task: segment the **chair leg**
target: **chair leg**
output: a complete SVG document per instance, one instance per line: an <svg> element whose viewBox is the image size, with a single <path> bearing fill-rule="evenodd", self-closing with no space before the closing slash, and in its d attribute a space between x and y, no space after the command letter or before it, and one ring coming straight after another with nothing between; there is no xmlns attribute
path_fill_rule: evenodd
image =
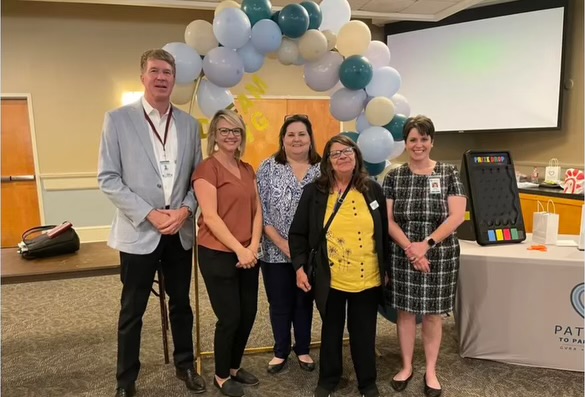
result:
<svg viewBox="0 0 585 397"><path fill-rule="evenodd" d="M163 344L164 356L165 364L168 364L170 362L169 358L168 337L167 332L169 328L169 324L168 313L166 302L166 292L165 288L164 277L161 269L160 268L157 270L158 278L160 307L161 311L162 338Z"/></svg>

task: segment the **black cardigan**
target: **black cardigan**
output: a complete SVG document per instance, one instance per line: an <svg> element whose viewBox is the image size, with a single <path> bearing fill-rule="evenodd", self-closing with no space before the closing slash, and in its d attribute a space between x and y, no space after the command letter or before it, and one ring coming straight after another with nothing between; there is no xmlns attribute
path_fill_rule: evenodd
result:
<svg viewBox="0 0 585 397"><path fill-rule="evenodd" d="M297 270L306 263L311 248L316 246L324 225L328 194L320 191L314 183L306 184L289 231L289 246L293 267ZM364 195L365 199L374 222L374 235L382 285L384 281L384 274L389 273L390 259L387 211L386 201L381 186L373 180L368 180L368 190ZM316 278L313 287L317 308L324 316L331 280L331 276L327 254L327 241L324 239L316 255ZM375 200L379 206L373 210L371 204Z"/></svg>

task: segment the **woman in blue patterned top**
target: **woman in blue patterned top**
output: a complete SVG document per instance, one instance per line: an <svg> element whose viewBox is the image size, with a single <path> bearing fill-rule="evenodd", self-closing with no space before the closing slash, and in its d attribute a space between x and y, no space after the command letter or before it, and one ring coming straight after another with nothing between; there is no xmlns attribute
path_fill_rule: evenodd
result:
<svg viewBox="0 0 585 397"><path fill-rule="evenodd" d="M304 187L320 175L319 164L321 158L316 150L311 122L306 115L286 116L279 135L279 149L276 154L263 162L258 169L257 178L264 219L264 233L262 247L264 252L261 264L262 273L268 300L271 324L275 341L274 348L274 358L269 362L267 371L272 374L280 372L284 367L291 350L291 324L294 329L295 343L294 350L302 370L314 371L315 365L309 353L313 312L313 297L311 293L306 293L297 287L296 282L297 276L291 262L288 241L289 230ZM303 272L302 268L296 272Z"/></svg>

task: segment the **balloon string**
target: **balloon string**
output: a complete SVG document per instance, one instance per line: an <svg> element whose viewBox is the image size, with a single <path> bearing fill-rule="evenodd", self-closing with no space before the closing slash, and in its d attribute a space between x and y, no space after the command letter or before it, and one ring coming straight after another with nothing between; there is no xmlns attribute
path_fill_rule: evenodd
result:
<svg viewBox="0 0 585 397"><path fill-rule="evenodd" d="M202 71L196 80L195 88L190 102L189 110L189 114L191 115L194 104L196 100L196 96L202 79L203 77L203 73Z"/></svg>

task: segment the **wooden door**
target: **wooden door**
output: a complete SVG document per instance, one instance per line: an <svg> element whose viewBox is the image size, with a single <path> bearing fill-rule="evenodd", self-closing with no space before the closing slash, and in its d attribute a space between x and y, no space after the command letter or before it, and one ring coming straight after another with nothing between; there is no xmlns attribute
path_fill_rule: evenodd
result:
<svg viewBox="0 0 585 397"><path fill-rule="evenodd" d="M1 190L1 247L15 247L21 240L22 233L29 228L40 225L40 215L36 181L28 105L27 99L1 99L1 112L2 116L1 125L1 171L2 175Z"/></svg>

